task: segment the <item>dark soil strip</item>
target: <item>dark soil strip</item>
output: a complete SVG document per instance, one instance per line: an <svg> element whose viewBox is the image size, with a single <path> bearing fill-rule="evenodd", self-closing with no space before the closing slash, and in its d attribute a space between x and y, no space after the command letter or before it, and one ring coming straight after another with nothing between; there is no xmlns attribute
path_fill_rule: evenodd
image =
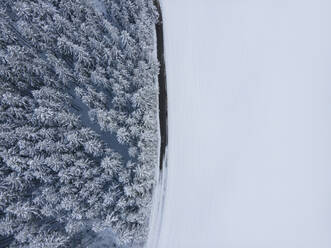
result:
<svg viewBox="0 0 331 248"><path fill-rule="evenodd" d="M154 0L154 3L158 11L159 15L159 19L156 25L157 47L157 57L160 64L160 69L158 77L159 89L159 113L160 129L161 139L160 156L160 160L159 165L161 171L163 168L163 161L165 156L165 152L168 142L168 128L167 124L168 124L167 101L167 94L166 73L164 53L164 42L163 23L162 14L160 4L158 0Z"/></svg>

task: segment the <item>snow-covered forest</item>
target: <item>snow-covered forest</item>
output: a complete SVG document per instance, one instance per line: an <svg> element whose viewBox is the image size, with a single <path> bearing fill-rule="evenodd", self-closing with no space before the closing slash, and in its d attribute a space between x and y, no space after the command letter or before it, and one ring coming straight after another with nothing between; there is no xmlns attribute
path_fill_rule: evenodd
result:
<svg viewBox="0 0 331 248"><path fill-rule="evenodd" d="M114 233L121 244L142 244L146 241L154 180L154 172L158 165L158 137L157 103L158 95L157 78L159 67L155 53L155 24L159 16L151 0L2 0L0 7L0 95L0 247L87 247L103 237L98 234L107 232Z"/></svg>

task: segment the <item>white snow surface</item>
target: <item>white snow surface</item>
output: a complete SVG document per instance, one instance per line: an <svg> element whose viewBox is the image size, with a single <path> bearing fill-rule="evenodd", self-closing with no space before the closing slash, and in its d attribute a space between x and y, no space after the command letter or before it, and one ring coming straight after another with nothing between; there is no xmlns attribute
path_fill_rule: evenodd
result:
<svg viewBox="0 0 331 248"><path fill-rule="evenodd" d="M150 240L159 240L148 244L151 248L331 248L331 14L331 0L163 0L162 5L164 15L169 110L169 134L167 184L161 231L151 232Z"/></svg>

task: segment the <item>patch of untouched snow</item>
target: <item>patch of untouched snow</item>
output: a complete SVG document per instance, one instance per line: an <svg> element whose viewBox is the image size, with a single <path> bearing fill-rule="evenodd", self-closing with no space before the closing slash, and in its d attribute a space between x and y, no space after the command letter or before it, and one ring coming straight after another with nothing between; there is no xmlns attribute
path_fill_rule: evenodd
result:
<svg viewBox="0 0 331 248"><path fill-rule="evenodd" d="M129 245L131 244L124 245L118 244L120 243L118 239L110 227L102 232L98 233L98 235L96 239L89 245L88 244L87 248L141 248L141 246L137 245Z"/></svg>
<svg viewBox="0 0 331 248"><path fill-rule="evenodd" d="M107 13L106 8L103 1L101 0L88 0L88 3L101 15L107 16Z"/></svg>
<svg viewBox="0 0 331 248"><path fill-rule="evenodd" d="M90 245L86 247L88 248L126 248L117 245L117 240L114 234L111 229L108 229L98 234L98 238Z"/></svg>
<svg viewBox="0 0 331 248"><path fill-rule="evenodd" d="M167 190L160 237L157 248L219 248L294 248L331 248L331 152L331 63L331 17L329 13L331 2L327 0L254 0L250 1L186 0L168 0L163 3L165 31L169 110L169 133Z"/></svg>

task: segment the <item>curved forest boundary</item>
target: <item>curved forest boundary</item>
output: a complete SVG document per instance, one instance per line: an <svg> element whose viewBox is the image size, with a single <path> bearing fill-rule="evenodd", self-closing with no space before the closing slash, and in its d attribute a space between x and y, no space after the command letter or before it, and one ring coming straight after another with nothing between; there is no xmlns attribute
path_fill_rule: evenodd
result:
<svg viewBox="0 0 331 248"><path fill-rule="evenodd" d="M163 168L163 162L165 155L166 148L168 143L168 129L167 94L167 90L166 73L164 53L164 39L163 24L162 13L159 1L158 0L154 0L154 3L157 9L159 15L159 19L156 25L157 49L157 57L160 64L160 69L158 77L159 89L159 111L160 133L161 138L160 155L159 167L161 171Z"/></svg>

